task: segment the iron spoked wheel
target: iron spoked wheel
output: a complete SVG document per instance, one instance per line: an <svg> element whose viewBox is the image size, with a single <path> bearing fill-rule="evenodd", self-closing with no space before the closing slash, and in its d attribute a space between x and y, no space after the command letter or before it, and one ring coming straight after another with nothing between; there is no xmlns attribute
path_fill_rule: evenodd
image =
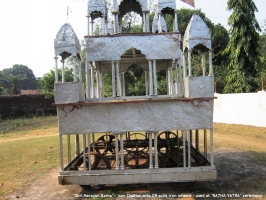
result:
<svg viewBox="0 0 266 200"><path fill-rule="evenodd" d="M177 143L178 145L177 139L178 139L176 134L170 131L163 131L165 132L161 132L158 136L158 141L157 150L161 159L159 160L163 161L168 154L174 149L178 147Z"/></svg>
<svg viewBox="0 0 266 200"><path fill-rule="evenodd" d="M98 138L97 142L105 142L106 144L106 148L104 152L107 153L115 154L115 143L114 145L115 140L115 136L110 134L105 134L107 135L102 135L102 136ZM120 145L118 146L118 147L120 151ZM118 144L120 144L119 142L119 141L118 139Z"/></svg>
<svg viewBox="0 0 266 200"><path fill-rule="evenodd" d="M176 148L176 149L170 152L166 157L163 163L163 167L165 168L176 167L182 167L184 166L183 157L183 148ZM200 159L195 153L196 152L191 151L190 154L190 158L191 160L190 165L191 167L196 166L200 166L202 165L202 161ZM186 166L188 166L188 150L186 147Z"/></svg>
<svg viewBox="0 0 266 200"><path fill-rule="evenodd" d="M145 135L141 133L134 133L129 136L130 137L126 140L125 145L126 147L124 148L127 153L125 155L124 159L125 165L131 168L132 169L140 169L145 168L149 166L149 153L148 155L149 149L149 143L147 138L146 135Z"/></svg>
<svg viewBox="0 0 266 200"><path fill-rule="evenodd" d="M89 159L88 154L87 152L85 156L85 159L86 165L84 165L84 157L82 154L79 158L73 165L72 169L75 170L83 170L85 167L88 171L89 170L88 163L90 159L90 161L92 170L100 170L111 169L111 166L109 160L103 155L98 152L90 152L91 156ZM102 188L106 185L80 185L83 189L88 190L97 190Z"/></svg>
<svg viewBox="0 0 266 200"><path fill-rule="evenodd" d="M163 167L165 168L178 167L182 167L183 165L183 149L180 149L178 148L174 150L168 154L167 155L163 162Z"/></svg>

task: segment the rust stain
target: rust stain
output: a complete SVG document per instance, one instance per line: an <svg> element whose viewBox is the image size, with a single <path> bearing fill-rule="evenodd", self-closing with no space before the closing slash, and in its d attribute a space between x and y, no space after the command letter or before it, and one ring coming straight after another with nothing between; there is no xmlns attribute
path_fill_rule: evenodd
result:
<svg viewBox="0 0 266 200"><path fill-rule="evenodd" d="M73 105L71 110L67 111L65 110L65 106L64 106L61 108L60 108L65 114L65 116L63 117L67 117L67 114L72 112L73 111L75 110L73 109L77 109L77 110L82 108L83 105Z"/></svg>

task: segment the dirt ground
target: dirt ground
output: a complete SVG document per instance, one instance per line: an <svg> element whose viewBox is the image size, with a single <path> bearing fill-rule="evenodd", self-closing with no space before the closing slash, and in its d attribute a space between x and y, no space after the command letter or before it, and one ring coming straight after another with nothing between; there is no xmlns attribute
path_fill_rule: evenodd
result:
<svg viewBox="0 0 266 200"><path fill-rule="evenodd" d="M59 199L87 199L88 195L99 195L99 197L93 199L109 199L104 197L113 194L126 195L123 197L116 197L115 199L137 199L179 199L175 197L183 195L184 199L231 199L235 198L240 199L248 199L246 197L250 197L249 199L257 199L259 198L266 199L266 188L264 188L266 180L266 164L256 159L252 154L231 148L224 148L220 147L215 149L215 165L217 169L217 180L210 182L176 183L147 184L125 185L107 185L102 190L92 191L85 190L78 186L74 185L63 186L58 184L57 178L58 172L58 167L52 170L40 179L32 181L29 185L5 196L4 199L16 199L45 200L50 199L54 200ZM147 196L152 195L149 197L133 197L139 194L148 194ZM264 187L260 184L264 183Z"/></svg>

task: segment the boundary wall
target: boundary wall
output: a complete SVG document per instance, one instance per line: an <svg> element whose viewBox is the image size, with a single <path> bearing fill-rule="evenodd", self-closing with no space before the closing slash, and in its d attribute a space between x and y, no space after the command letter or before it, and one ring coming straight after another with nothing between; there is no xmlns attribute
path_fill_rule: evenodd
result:
<svg viewBox="0 0 266 200"><path fill-rule="evenodd" d="M250 125L260 127L266 127L266 91L260 91L256 93L244 93L224 94L220 94L216 93L214 95L218 98L214 100L214 115L213 121L219 123L235 124Z"/></svg>

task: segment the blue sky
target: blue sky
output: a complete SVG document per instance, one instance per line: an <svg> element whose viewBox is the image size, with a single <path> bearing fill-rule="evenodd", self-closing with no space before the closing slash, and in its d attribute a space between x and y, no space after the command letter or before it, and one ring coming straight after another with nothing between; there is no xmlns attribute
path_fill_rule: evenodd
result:
<svg viewBox="0 0 266 200"><path fill-rule="evenodd" d="M54 68L54 39L59 29L66 21L66 14L67 6L71 6L72 12L69 16L68 21L72 26L80 40L86 35L86 28L87 20L86 16L87 6L87 0L11 0L0 0L0 24L2 27L0 33L0 51L1 55L0 66L0 70L11 67L15 64L22 64L27 66L32 70L36 77L41 77L52 69ZM226 10L227 4L227 0L195 0L196 8L201 9L214 24L220 23L228 29L227 22L230 12ZM262 24L264 19L266 19L265 13L266 5L266 0L254 0L255 3L259 11L256 15L258 22ZM193 8L186 4L177 0L178 8Z"/></svg>

